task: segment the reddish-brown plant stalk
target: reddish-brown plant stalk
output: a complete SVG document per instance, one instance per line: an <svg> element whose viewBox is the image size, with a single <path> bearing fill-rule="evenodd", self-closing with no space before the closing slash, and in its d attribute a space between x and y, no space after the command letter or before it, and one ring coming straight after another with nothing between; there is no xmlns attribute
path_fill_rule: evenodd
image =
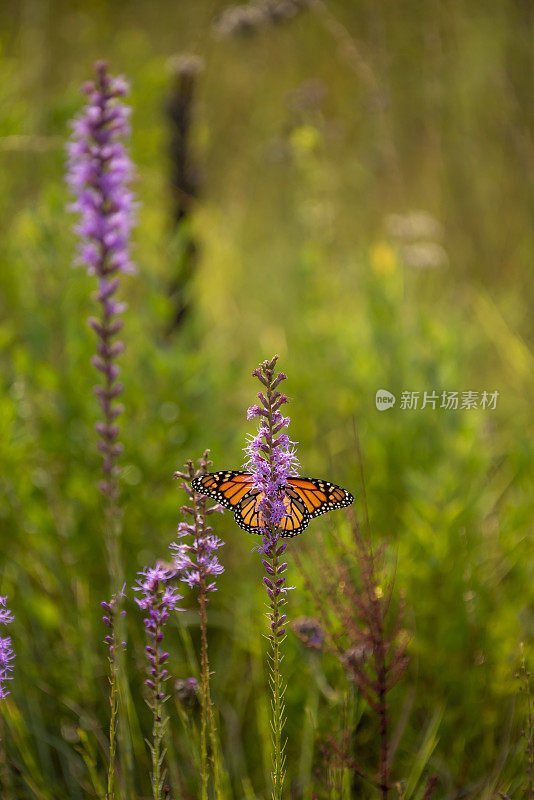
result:
<svg viewBox="0 0 534 800"><path fill-rule="evenodd" d="M391 580L384 586L382 579L382 550L375 551L369 539L362 534L357 520L352 514L352 547L348 552L345 544L336 539L340 555L328 555L328 549L321 537L312 545L310 561L306 563L295 553L295 559L311 593L324 628L326 645L338 658L377 718L380 743L376 775L372 775L354 758L350 757L346 747L340 747L331 742L332 749L337 758L361 777L372 782L379 790L383 800L387 800L391 786L390 730L388 694L402 676L408 663L406 652L408 637L401 632L403 613L402 604L396 616L390 614L393 585ZM351 560L357 566L358 578L352 577Z"/></svg>
<svg viewBox="0 0 534 800"><path fill-rule="evenodd" d="M534 800L534 739L532 715L532 707L530 687L530 673L527 668L523 643L520 644L520 670L516 677L521 681L520 690L526 697L527 713L527 723L526 730L523 729L521 733L526 739L526 746L525 750L526 758L526 765L527 785L525 788L528 800Z"/></svg>

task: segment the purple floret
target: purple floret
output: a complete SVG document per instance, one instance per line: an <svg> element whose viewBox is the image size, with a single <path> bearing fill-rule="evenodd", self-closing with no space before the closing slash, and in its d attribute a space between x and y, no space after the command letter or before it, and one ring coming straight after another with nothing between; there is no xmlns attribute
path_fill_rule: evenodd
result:
<svg viewBox="0 0 534 800"><path fill-rule="evenodd" d="M5 686L5 682L13 679L12 673L14 669L13 662L15 658L15 654L12 647L12 641L10 636L4 637L0 636L0 699L5 699L10 693ZM11 611L7 608L7 597L0 595L0 625L6 625L14 622L14 616Z"/></svg>
<svg viewBox="0 0 534 800"><path fill-rule="evenodd" d="M115 479L116 461L123 448L117 441L119 429L115 421L123 407L115 402L124 387L118 382L119 368L115 362L125 345L115 338L123 326L120 317L126 306L114 297L120 285L119 275L135 270L130 258L130 241L135 209L134 195L129 187L135 172L122 139L128 135L130 109L120 101L129 89L123 79L110 76L104 62L95 64L96 80L81 87L89 101L72 124L72 136L68 146L67 182L75 198L69 209L80 216L74 229L79 238L78 259L99 282L96 297L101 309L100 317L87 320L98 337L97 354L91 360L102 376L102 383L94 388L105 418L95 426L100 438L99 447L103 457L104 480L98 485L104 494L111 497L118 492Z"/></svg>

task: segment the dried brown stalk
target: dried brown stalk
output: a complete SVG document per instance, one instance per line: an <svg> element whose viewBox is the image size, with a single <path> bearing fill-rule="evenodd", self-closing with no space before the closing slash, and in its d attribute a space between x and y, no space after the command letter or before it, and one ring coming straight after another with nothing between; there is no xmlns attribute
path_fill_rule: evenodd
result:
<svg viewBox="0 0 534 800"><path fill-rule="evenodd" d="M357 760L348 754L348 746L341 747L333 741L329 742L330 749L338 761L361 777L372 782L380 791L382 800L387 800L391 788L390 729L388 694L401 678L408 663L406 652L408 637L402 632L403 606L401 597L399 612L393 616L391 609L393 581L383 584L383 548L374 550L368 535L363 535L356 517L351 513L352 545L348 552L346 546L333 533L333 541L341 555L330 555L321 536L312 547L306 565L296 553L295 561L314 600L324 631L326 645L337 657L377 718L380 743L375 777L371 776ZM358 576L354 579L351 561L356 564Z"/></svg>

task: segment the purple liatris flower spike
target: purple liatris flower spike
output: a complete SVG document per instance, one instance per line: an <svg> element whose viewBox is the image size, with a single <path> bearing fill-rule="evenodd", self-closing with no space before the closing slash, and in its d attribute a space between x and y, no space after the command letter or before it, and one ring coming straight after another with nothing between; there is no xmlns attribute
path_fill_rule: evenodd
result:
<svg viewBox="0 0 534 800"><path fill-rule="evenodd" d="M295 450L295 445L284 430L289 426L290 418L282 415L280 408L289 401L286 396L277 390L277 386L287 377L282 372L277 375L274 370L278 356L270 362L264 362L253 373L265 387L265 391L260 391L258 395L261 404L250 407L247 412L247 420L259 417L258 433L254 436L250 436L245 451L247 457L244 468L252 474L254 487L262 498L258 506L259 516L263 530L264 548L268 547L270 542L278 539L277 529L287 512L287 503L284 490L289 476L298 474L299 465Z"/></svg>
<svg viewBox="0 0 534 800"><path fill-rule="evenodd" d="M273 750L273 800L281 800L285 771L285 743L283 739L285 686L280 669L282 657L279 649L285 635L286 614L281 613L289 587L285 586L287 563L280 561L287 546L280 539L280 525L287 513L288 502L285 490L289 476L297 474L298 466L294 444L286 433L290 420L281 413L280 409L289 399L276 388L286 377L284 373L275 374L278 355L271 360L263 362L252 374L264 385L258 396L260 404L248 408L247 419L259 418L259 428L256 436L250 437L246 448L247 460L244 468L252 474L253 485L259 494L259 518L262 529L263 544L259 549L263 556L262 563L267 574L263 578L269 600L269 610L271 653L270 659L271 670Z"/></svg>
<svg viewBox="0 0 534 800"><path fill-rule="evenodd" d="M0 635L0 699L5 699L10 693L6 688L6 681L12 680L13 663L15 656L12 646L11 636L4 637ZM6 625L14 621L14 616L11 611L7 608L7 597L0 596L0 625Z"/></svg>
<svg viewBox="0 0 534 800"><path fill-rule="evenodd" d="M176 472L174 477L183 479L181 486L187 494L190 505L182 506L181 511L190 521L179 522L177 534L179 541L171 544L175 569L182 580L197 593L199 606L201 639L201 682L200 686L201 712L201 735L200 739L201 759L201 800L207 800L208 794L209 763L207 742L209 736L212 754L215 790L215 797L221 797L221 780L214 717L211 699L207 628L207 609L210 592L216 591L215 578L224 572L224 567L220 564L216 551L224 545L223 541L213 534L213 529L207 523L207 515L224 510L219 504L208 508L206 495L196 493L191 484L194 478L206 474L211 463L207 449L199 461L199 469L195 470L192 460L187 461L185 472Z"/></svg>
<svg viewBox="0 0 534 800"><path fill-rule="evenodd" d="M104 62L95 64L96 80L81 87L89 102L73 123L73 133L68 147L69 159L66 179L76 199L70 208L81 217L75 229L80 238L79 259L98 280L97 299L101 307L100 317L88 320L98 337L97 353L92 362L102 375L102 384L94 388L105 419L95 425L101 439L99 447L103 455L104 480L100 485L102 492L109 496L117 494L117 487L114 478L116 460L122 449L117 440L119 430L116 421L123 408L114 401L123 389L117 380L119 369L115 362L124 345L115 338L123 325L120 316L125 306L114 298L120 284L118 275L134 270L129 254L131 229L133 224L134 198L129 186L133 176L133 167L122 140L129 132L129 108L119 100L129 91L124 79L111 77Z"/></svg>
<svg viewBox="0 0 534 800"><path fill-rule="evenodd" d="M165 700L164 683L169 676L165 665L170 653L164 652L162 644L164 636L163 629L172 611L179 610L178 603L183 597L169 583L177 573L159 564L152 568L147 568L139 574L137 584L133 589L141 595L134 600L145 613L144 624L148 640L146 651L148 662L148 677L145 682L149 689L149 705L153 713L153 740L150 746L152 758L152 787L154 800L161 800L163 793L163 784L165 775L162 765L163 760L162 743L165 731L165 722L162 716L163 704Z"/></svg>
<svg viewBox="0 0 534 800"><path fill-rule="evenodd" d="M143 622L148 636L153 642L158 649L163 638L163 628L170 615L170 611L181 610L177 605L182 596L178 594L176 588L168 585L170 580L175 577L176 572L159 564L152 568L147 568L139 573L137 585L133 587L134 591L142 593L135 600L139 607L148 613ZM154 676L153 669L158 668L166 661L168 654L164 657L159 654L159 660L156 664L157 653L152 652L153 648L147 648L152 675ZM157 672L157 677L161 679L166 677L166 671ZM150 688L154 688L154 681L150 679L145 682Z"/></svg>
<svg viewBox="0 0 534 800"><path fill-rule="evenodd" d="M74 202L69 208L80 216L74 230L79 237L79 260L96 279L97 285L96 299L100 310L98 316L87 320L97 336L96 354L91 361L101 375L101 383L93 388L103 415L95 426L99 438L98 447L102 454L102 479L98 486L104 497L105 531L109 570L112 586L122 585L123 568L120 552L121 523L119 506L118 459L123 449L118 440L119 430L117 419L124 408L116 401L124 388L118 380L119 368L116 362L125 345L117 338L122 326L121 314L126 306L116 299L121 273L132 272L134 268L130 258L130 240L134 214L134 199L130 186L134 170L123 141L129 134L129 108L121 100L129 91L124 79L110 76L105 63L99 61L95 66L96 78L81 88L88 102L72 123L72 134L68 147L67 182L74 196ZM112 671L117 664L116 681L126 681L122 657L118 653L112 655ZM127 726L121 726L124 753L129 752ZM119 641L123 638L120 615L114 628ZM131 768L127 766L126 783L131 783ZM108 800L113 800L113 790L108 787Z"/></svg>
<svg viewBox="0 0 534 800"><path fill-rule="evenodd" d="M209 450L206 450L199 462L200 468L196 471L191 460L186 463L187 472L176 472L175 477L183 479L182 488L186 491L191 505L181 507L181 512L191 518L191 522L182 521L178 524L177 537L182 541L172 543L170 547L174 561L174 566L181 580L187 583L191 589L197 589L201 594L216 591L215 578L224 572L224 568L220 563L216 552L225 543L214 534L206 519L207 515L225 510L220 504L208 508L206 504L206 496L196 493L191 486L191 480L195 477L206 473L212 463L209 459Z"/></svg>
<svg viewBox="0 0 534 800"><path fill-rule="evenodd" d="M76 231L82 238L79 254L90 272L104 278L118 272L128 272L133 270L129 258L129 241L134 203L132 192L127 188L133 177L133 167L121 139L129 133L130 108L118 100L128 93L129 87L123 79L109 76L105 62L96 62L96 81L85 83L81 90L88 96L88 103L73 123L73 136L68 148L69 156L67 180L77 198L71 209L80 213L81 219Z"/></svg>

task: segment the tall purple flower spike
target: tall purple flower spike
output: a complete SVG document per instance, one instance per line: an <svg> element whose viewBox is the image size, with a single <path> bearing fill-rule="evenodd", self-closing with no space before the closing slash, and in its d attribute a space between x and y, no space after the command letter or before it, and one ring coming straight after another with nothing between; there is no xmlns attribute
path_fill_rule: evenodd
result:
<svg viewBox="0 0 534 800"><path fill-rule="evenodd" d="M175 571L158 564L153 568L147 568L139 574L137 585L132 589L141 595L135 598L137 604L146 614L144 621L148 642L145 648L148 660L148 676L145 682L149 690L149 703L153 716L153 739L149 746L152 758L152 787L154 800L161 800L163 796L163 785L165 777L165 769L163 765L165 752L162 748L167 722L163 715L163 705L166 699L165 690L165 682L169 676L165 665L170 654L163 651L163 629L172 611L181 610L177 604L182 598L169 583L175 576Z"/></svg>
<svg viewBox="0 0 534 800"><path fill-rule="evenodd" d="M290 425L290 418L282 415L280 408L289 401L286 395L276 390L280 383L287 378L283 371L276 375L275 368L278 356L269 361L263 362L252 374L260 380L266 390L257 393L261 404L252 406L247 410L247 419L259 418L259 424L256 436L250 436L245 451L247 457L244 468L252 474L254 488L258 490L262 498L259 504L260 519L263 530L264 550L274 541L278 540L277 528L286 514L285 488L289 476L298 474L299 466L294 444L284 429Z"/></svg>
<svg viewBox="0 0 534 800"><path fill-rule="evenodd" d="M298 463L295 452L295 446L285 431L291 419L282 415L280 408L289 401L286 395L278 391L277 387L287 377L282 372L276 375L275 368L279 356L275 356L271 361L265 361L252 373L265 387L257 394L261 404L248 408L247 419L259 418L258 434L250 438L246 448L247 460L244 468L252 474L254 488L260 493L259 516L262 529L262 545L258 549L263 554L262 563L267 574L263 578L269 600L269 610L270 632L268 636L271 644L270 663L270 680L272 696L273 765L272 763L273 800L281 800L285 776L284 697L286 686L280 670L282 658L280 647L285 637L287 616L282 611L288 589L285 574L288 564L280 560L287 546L280 538L279 526L287 513L285 488L289 476L298 474Z"/></svg>
<svg viewBox="0 0 534 800"><path fill-rule="evenodd" d="M170 570L159 564L152 568L147 568L139 574L137 585L133 587L134 591L142 593L134 600L147 615L144 620L144 624L149 642L146 648L149 665L149 677L146 681L147 686L154 692L152 708L164 699L163 684L167 677L167 671L163 666L170 654L161 652L161 643L163 639L163 628L172 611L179 610L178 603L183 597L177 593L177 588L168 585L170 581L176 574L175 570Z"/></svg>
<svg viewBox="0 0 534 800"><path fill-rule="evenodd" d="M181 486L189 498L189 505L181 507L181 512L190 520L179 522L177 536L181 541L170 544L175 568L181 580L185 582L196 592L199 604L201 644L200 653L200 690L201 712L200 747L201 799L205 800L208 796L208 785L211 760L213 765L214 789L216 798L221 796L219 759L213 756L218 751L215 733L215 723L210 690L210 671L208 653L207 609L209 600L209 593L216 591L216 577L224 572L224 568L219 561L216 551L225 543L215 535L207 520L208 515L225 510L219 505L207 507L207 497L196 492L191 485L193 479L207 473L212 462L209 458L209 450L205 450L202 457L198 461L199 468L195 469L192 459L187 461L185 471L177 471L174 477L183 479ZM208 736L210 742L212 757L208 758Z"/></svg>
<svg viewBox="0 0 534 800"><path fill-rule="evenodd" d="M187 472L176 472L174 477L183 479L182 487L187 494L191 505L181 507L181 512L191 518L190 522L181 521L178 525L177 538L183 541L171 543L170 548L173 555L174 566L181 580L187 583L191 589L195 589L204 594L216 591L215 578L224 572L224 568L219 561L216 551L224 545L223 541L213 533L213 529L207 524L206 517L212 513L225 511L220 504L207 508L206 496L195 493L190 484L193 478L206 473L212 463L209 459L209 450L206 450L199 462L199 469L196 471L191 460L186 463Z"/></svg>
<svg viewBox="0 0 534 800"><path fill-rule="evenodd" d="M128 85L123 79L110 76L104 62L96 62L96 80L85 84L81 89L88 96L88 103L72 124L73 132L68 147L68 170L66 179L76 199L69 209L79 214L79 222L74 228L80 239L79 262L85 265L89 273L97 276L98 286L96 297L101 307L101 317L88 319L98 338L97 355L91 360L103 377L101 385L94 388L105 419L95 425L100 438L99 447L103 455L104 480L100 485L101 492L110 496L116 494L115 463L123 447L116 441L119 431L116 420L122 411L122 406L114 401L124 388L117 380L119 368L114 361L125 346L116 337L123 325L120 315L126 307L114 298L120 284L119 274L135 271L129 253L131 231L134 219L134 198L129 186L135 173L122 139L129 134L130 108L119 100L128 93Z"/></svg>
<svg viewBox="0 0 534 800"><path fill-rule="evenodd" d="M13 662L15 654L12 648L11 636L0 636L0 700L6 698L10 693L6 687L6 681L12 680ZM14 621L14 616L11 611L7 608L7 597L0 596L0 625L6 625Z"/></svg>

